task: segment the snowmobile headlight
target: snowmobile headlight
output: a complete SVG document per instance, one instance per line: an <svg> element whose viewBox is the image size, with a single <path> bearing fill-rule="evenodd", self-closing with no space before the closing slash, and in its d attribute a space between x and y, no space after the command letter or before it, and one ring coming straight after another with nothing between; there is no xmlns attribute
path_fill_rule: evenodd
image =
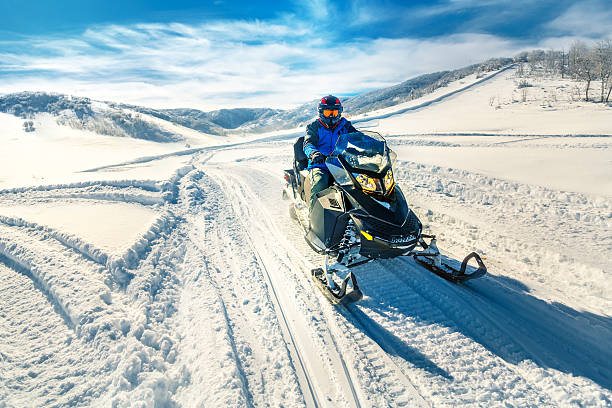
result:
<svg viewBox="0 0 612 408"><path fill-rule="evenodd" d="M363 174L355 174L355 178L359 183L364 191L369 192L376 192L380 190L380 181L377 179L369 177Z"/></svg>
<svg viewBox="0 0 612 408"><path fill-rule="evenodd" d="M385 190L388 194L389 193L391 192L394 186L394 179L392 169L389 169L386 174L384 178L384 184Z"/></svg>

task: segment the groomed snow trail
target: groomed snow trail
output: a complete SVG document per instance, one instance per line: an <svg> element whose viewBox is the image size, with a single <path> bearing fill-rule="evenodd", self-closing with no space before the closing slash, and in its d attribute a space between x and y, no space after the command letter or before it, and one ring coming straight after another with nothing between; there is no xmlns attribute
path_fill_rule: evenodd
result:
<svg viewBox="0 0 612 408"><path fill-rule="evenodd" d="M352 350L346 350L342 343L347 334L335 326L336 314L324 299L314 297L312 292L316 290L308 278L313 265L290 245L282 244L286 239L275 220L276 211L260 203L261 197L253 192L253 177L262 176L269 176L252 169L245 173L236 168L238 174L224 167L222 172L212 172L217 180L226 180L224 191L236 192L231 197L235 206L242 207L241 220L248 225L251 230L252 241L268 271L271 290L278 301L279 312L288 320L291 342L296 344L297 361L306 363L304 376L308 377L307 383L313 386L319 401L317 405L340 404L348 406L364 406L372 403L372 396L368 393L364 395L360 393L355 383L358 376L354 368L349 367L344 356L352 354ZM399 380L394 381L382 381L377 384L383 387L389 399L378 396L373 405L383 404L389 406L425 406L425 402L405 378ZM256 184L256 189L266 197L276 193L277 183L265 183ZM370 346L370 359L383 360L381 353ZM393 368L382 366L375 368L384 370L384 376L388 376ZM315 319L312 315L315 310L319 310ZM371 360L361 357L362 363ZM301 239L293 232L293 239Z"/></svg>
<svg viewBox="0 0 612 408"><path fill-rule="evenodd" d="M552 248L547 255L537 243L517 243L529 222L528 214L505 202L526 202L541 214L539 239L555 244L547 234L557 228L570 232L577 226L564 218L569 213L559 192L500 181L474 173L398 161L397 179L423 221L440 237L440 246L454 258L476 248L487 252L491 275L459 287L442 280L408 258L372 262L354 269L366 298L357 304L334 308L318 291L310 278L310 270L322 261L304 241L299 227L289 218L287 201L281 201L281 169L290 161L291 143L280 139L191 152L194 160L165 180L102 181L0 191L0 208L58 203L69 209L115 204L117 211L142 211L143 220L154 214L151 224L138 229L133 244L113 250L89 240L55 220L24 213L0 216L0 406L172 406L298 407L611 406L612 324L608 315L598 310L606 301L606 282L596 284L589 277L604 276L605 262L596 256L584 265L573 253L557 259ZM608 202L566 193L569 202L577 204L593 234L602 233L598 223L607 221ZM569 279L538 298L520 281L529 276L548 284L552 260L579 279L573 285ZM549 300L567 292L570 287L585 295L588 311ZM528 261L511 261L528 248L533 252ZM495 223L509 224L511 219L516 225L509 229L495 228ZM567 295L561 299L575 305L579 300ZM480 213L480 218L463 207L471 205ZM491 241L507 249L499 252Z"/></svg>

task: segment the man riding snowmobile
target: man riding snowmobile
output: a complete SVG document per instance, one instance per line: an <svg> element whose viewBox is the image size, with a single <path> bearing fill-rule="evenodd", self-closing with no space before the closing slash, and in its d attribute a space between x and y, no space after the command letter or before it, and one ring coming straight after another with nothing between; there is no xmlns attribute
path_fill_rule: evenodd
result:
<svg viewBox="0 0 612 408"><path fill-rule="evenodd" d="M331 185L332 180L331 175L325 163L325 159L333 150L340 135L357 131L349 121L341 116L343 108L339 99L331 94L322 98L318 105L318 119L307 126L303 146L303 150L308 160L308 168L311 185L310 198L310 210L313 207L315 195Z"/></svg>
<svg viewBox="0 0 612 408"><path fill-rule="evenodd" d="M442 255L437 247L435 236L423 233L423 225L409 206L400 186L395 183L393 167L396 156L382 136L375 132L358 131L345 119L341 117L342 107L338 98L330 95L321 99L318 109L319 119L307 126L306 136L297 138L293 146L294 153L293 168L285 170L283 198L294 200L289 213L303 228L305 240L314 251L325 256L324 267L312 269L311 276L316 284L333 303L356 302L363 297L351 268L377 259L409 256L432 272L452 282L459 283L486 275L487 269L477 252L472 252L460 262ZM478 266L467 265L473 259Z"/></svg>

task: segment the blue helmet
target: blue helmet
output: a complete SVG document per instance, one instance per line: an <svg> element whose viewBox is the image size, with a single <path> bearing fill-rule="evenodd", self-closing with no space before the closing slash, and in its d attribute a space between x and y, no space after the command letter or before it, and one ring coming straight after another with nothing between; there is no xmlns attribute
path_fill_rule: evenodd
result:
<svg viewBox="0 0 612 408"><path fill-rule="evenodd" d="M341 114L343 110L340 100L336 97L332 95L328 95L321 99L318 105L318 113L320 121L327 127L330 128L334 127L341 119Z"/></svg>

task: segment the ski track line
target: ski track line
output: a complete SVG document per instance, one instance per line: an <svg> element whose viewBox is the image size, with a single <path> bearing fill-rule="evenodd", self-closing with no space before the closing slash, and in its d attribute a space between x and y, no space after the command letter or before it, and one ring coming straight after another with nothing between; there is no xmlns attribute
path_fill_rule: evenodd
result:
<svg viewBox="0 0 612 408"><path fill-rule="evenodd" d="M51 238L68 248L73 250L89 260L105 267L110 277L117 285L124 286L128 284L133 275L129 270L136 268L139 262L144 259L151 248L152 242L159 238L162 233L175 227L177 222L177 217L168 209L165 213L161 214L148 230L136 237L133 244L120 255L112 255L74 235L56 230L50 227L18 218L0 216L0 223L10 227L24 228L41 235L45 238ZM106 284L112 289L110 282L105 280Z"/></svg>
<svg viewBox="0 0 612 408"><path fill-rule="evenodd" d="M259 263L265 272L266 277L266 281L271 289L275 308L280 312L280 316L282 320L282 327L284 335L290 339L290 343L289 346L292 351L291 355L295 355L299 366L297 373L302 383L306 383L307 389L302 391L306 400L306 406L312 406L318 408L320 405L319 398L315 392L311 379L307 371L304 360L301 354L298 350L298 345L292 332L289 327L288 319L284 310L281 305L279 297L273 284L273 282L269 272L259 253L252 243L253 239L249 233L249 238L251 241L251 247L255 253Z"/></svg>
<svg viewBox="0 0 612 408"><path fill-rule="evenodd" d="M277 312L282 323L287 323L286 316L290 315L294 317L289 319L294 326L287 325L286 329L289 334L289 338L285 339L288 343L293 345L292 349L296 351L295 359L299 365L294 364L295 369L300 371L304 369L302 377L306 380L306 384L302 384L302 391L306 396L310 394L313 398L314 406L326 406L319 396L320 394L329 395L329 391L324 391L329 387L322 387L320 383L316 382L317 375L310 374L314 371L318 373L325 373L326 369L322 367L315 368L311 366L310 370L302 365L303 361L308 361L312 364L312 358L306 360L301 354L305 349L312 350L316 350L316 346L306 346L302 341L299 345L293 341L297 338L303 339L305 336L293 333L295 324L299 324L296 320L296 312L290 313L288 311L287 299L282 299L278 296L282 291L274 278L269 274L270 268L263 266L268 276L270 284L270 291L278 302L279 308ZM353 383L344 363L340 358L340 369L336 369L336 374L340 374L344 376L340 379L345 387L347 392L342 393L345 398L350 396L354 399L347 401L350 406L362 407L355 393ZM232 191L232 186L239 186L240 192L233 194L232 204L236 209L239 220L245 217L251 218L255 216L248 213L254 209L251 207L245 209L237 208L236 200L249 196L248 192L243 185L235 182L238 180L227 180L225 191ZM259 258L261 261L261 251L254 248L255 252L259 254ZM215 179L222 180L223 176L219 173ZM258 241L251 240L251 245L255 247ZM309 393L312 388L314 383L315 392ZM314 358L315 354L311 351L309 355ZM248 231L248 224L243 227ZM228 177L227 172L223 177ZM327 375L323 376L326 380Z"/></svg>
<svg viewBox="0 0 612 408"><path fill-rule="evenodd" d="M68 317L60 309L52 296L37 284L36 280L29 276L27 271L0 257L0 302L3 306L0 312L0 382L0 407L19 407L34 406L57 407L77 405L91 405L90 387L108 387L111 381L110 377L99 374L105 371L105 359L106 351L78 338ZM66 357L81 364L65 364ZM75 390L77 395L66 392Z"/></svg>
<svg viewBox="0 0 612 408"><path fill-rule="evenodd" d="M295 371L302 384L302 392L306 400L307 406L320 407L322 403L314 389L313 379L304 363L304 358L299 344L295 341L296 337L288 323L287 314L283 308L283 304L278 294L269 271L262 259L261 255L255 246L254 241L246 226L244 226L249 236L249 243L257 258L265 274L267 282L270 286L271 297L276 309L281 324L283 328L283 333L286 337L287 343L297 364L294 364ZM241 212L237 213L239 219L241 214L244 216L248 215ZM244 210L236 208L237 211L242 211Z"/></svg>
<svg viewBox="0 0 612 408"><path fill-rule="evenodd" d="M177 364L184 364L184 369L189 371L189 381L177 394L178 399L188 406L253 406L248 389L245 387L246 381L244 370L239 367L239 355L230 328L232 322L227 313L227 308L210 272L211 265L202 254L203 250L199 248L196 241L192 239L193 250L187 249L186 256L197 258L189 264L194 268L194 273L187 273L181 295L177 331L181 334L180 349L194 349L193 353L178 353ZM238 394L230 390L241 390ZM228 364L225 360L231 360Z"/></svg>
<svg viewBox="0 0 612 408"><path fill-rule="evenodd" d="M252 256L243 250L251 245L248 233L236 221L236 216L232 214L233 207L225 203L230 199L211 176L198 170L199 174L194 174L185 181L185 190L180 197L191 207L201 199L204 203L205 209L202 226L196 222L191 238L212 265L206 268L223 308L233 352L247 398L247 403L256 406L264 406L277 403L273 399L279 397L279 393L298 393L298 377L294 381L296 389L292 389L284 368L290 368L292 375L295 369L291 367L289 349L285 357L278 351L277 339L283 342L282 322L277 326L270 326L269 320L276 312L265 281L265 272L259 262L257 253L253 251ZM285 389L274 384L277 378L285 378ZM202 187L203 196L194 190L196 180ZM264 280L254 279L253 274L259 272ZM200 243L207 243L211 248L205 247ZM214 242L218 242L220 246L215 247ZM209 272L214 267L216 273ZM205 226L210 223L210 229ZM267 365L272 367L263 369Z"/></svg>
<svg viewBox="0 0 612 408"><path fill-rule="evenodd" d="M394 406L430 406L418 393L403 371L390 359L385 351L374 341L368 339L361 333L351 339L356 342L357 336L361 340L357 345L360 349L367 360L377 360L382 359L389 363L395 375L394 382L389 375L389 370L383 366L373 363L363 364L362 359L356 359L355 363L361 366L360 369L366 369L377 382L384 385L384 390L379 390L380 393L390 394L394 400L385 402ZM337 317L342 316L347 317L343 313L337 314L326 312L326 318L328 322L335 321L345 327L347 331L355 332L353 321L353 327L347 326L346 322L339 322ZM312 269L312 263L306 260L298 253L298 262L303 265L299 268L303 270L302 277ZM336 338L346 337L346 333L338 333L340 330L330 323L330 328L335 334ZM318 292L318 289L313 288L312 282L308 278L309 286L308 290ZM274 234L279 235L277 239L282 239L279 231L275 231ZM333 337L335 348L339 350L339 346ZM329 306L328 301L324 299L325 306ZM260 198L251 195L254 201ZM271 233L275 228L270 224ZM298 239L300 243L303 237L300 235ZM385 372L378 374L375 373L381 370ZM295 252L295 248L291 247L291 252ZM342 361L344 368L347 369L346 364ZM276 172L263 171L267 173L274 173ZM279 174L271 174L275 177ZM309 252L309 247L305 249ZM261 217L268 219L270 217Z"/></svg>
<svg viewBox="0 0 612 408"><path fill-rule="evenodd" d="M30 272L39 285L47 291L62 309L76 328L87 321L87 317L96 311L105 309L111 301L111 294L109 289L103 282L99 273L100 265L86 265L92 262L85 259L79 260L75 258L76 253L57 242L57 246L43 237L39 239L14 228L0 225L0 253ZM82 273L84 269L96 272L88 274Z"/></svg>
<svg viewBox="0 0 612 408"><path fill-rule="evenodd" d="M78 188L97 187L101 186L105 187L122 188L134 187L151 192L160 192L161 190L158 181L152 180L118 180L114 181L88 181L64 184L57 184L23 187L0 190L0 195L33 192L40 192L56 190L73 189Z"/></svg>

